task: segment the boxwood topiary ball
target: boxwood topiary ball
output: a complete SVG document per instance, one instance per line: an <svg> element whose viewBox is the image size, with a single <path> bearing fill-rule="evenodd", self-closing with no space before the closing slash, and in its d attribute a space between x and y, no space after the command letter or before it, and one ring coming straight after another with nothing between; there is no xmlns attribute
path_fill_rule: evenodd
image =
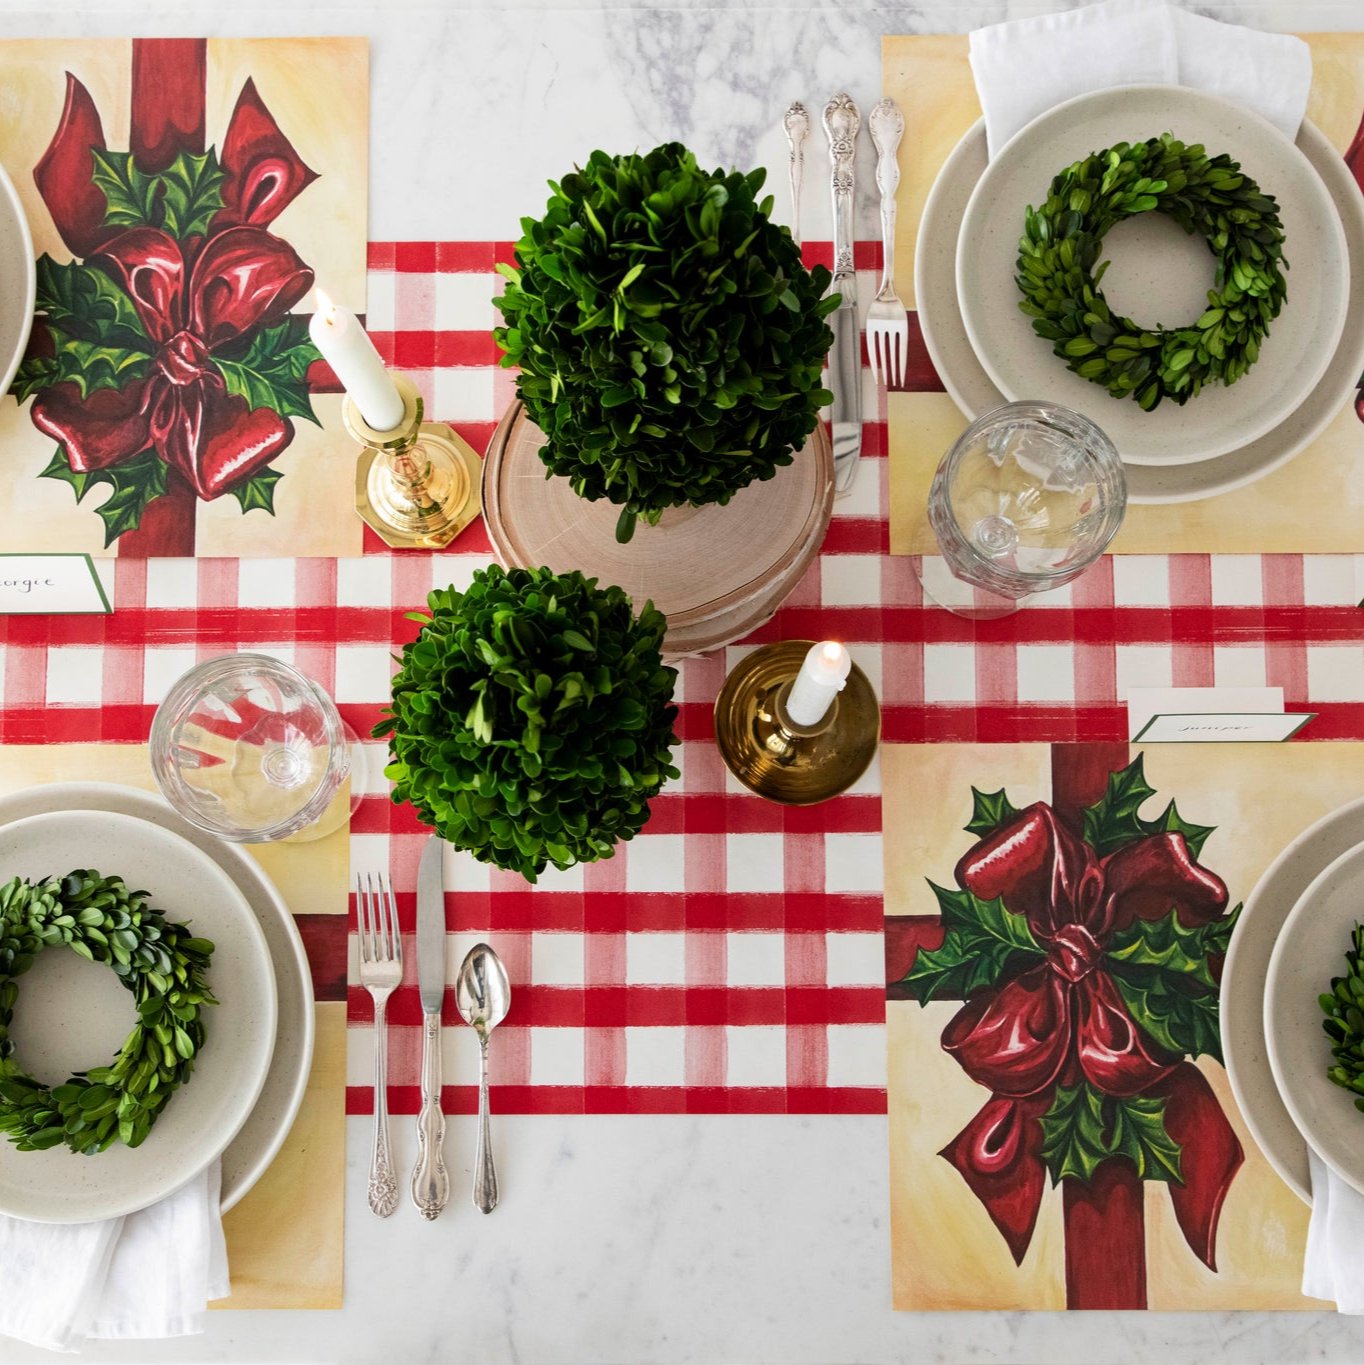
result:
<svg viewBox="0 0 1364 1365"><path fill-rule="evenodd" d="M654 524L668 506L726 503L736 491L790 463L833 396L821 386L821 370L833 336L823 319L838 303L826 268L806 269L790 232L770 221L772 199L757 199L766 172L705 171L682 145L670 142L646 154L614 156L598 151L555 186L542 219L524 219L514 267L499 266L510 284L497 302L506 322L494 335L506 353L502 364L519 366L518 393L546 440L540 454L550 473L567 477L578 495L623 506L617 538L628 541L638 516Z"/></svg>
<svg viewBox="0 0 1364 1365"><path fill-rule="evenodd" d="M636 619L629 596L616 586L602 588L576 571L560 576L545 568L503 570L495 566L476 572L470 588L433 590L417 639L404 648L387 715L372 733L389 739L394 802L413 804L422 820L455 846L499 867L520 872L533 882L549 862L560 868L612 855L617 840L632 838L648 818L648 802L677 771L670 763L676 671L660 661L666 618L648 602Z"/></svg>

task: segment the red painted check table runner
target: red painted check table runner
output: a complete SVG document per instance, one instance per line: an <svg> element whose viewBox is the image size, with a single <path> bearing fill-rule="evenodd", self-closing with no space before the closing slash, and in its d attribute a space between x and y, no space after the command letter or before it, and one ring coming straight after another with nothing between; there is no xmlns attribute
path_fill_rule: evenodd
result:
<svg viewBox="0 0 1364 1365"><path fill-rule="evenodd" d="M1131 686L1276 685L1290 710L1317 710L1310 739L1364 739L1364 640L1359 609L1361 560L1350 556L1131 556L1106 559L1081 581L1002 621L975 624L923 604L909 560L888 556L885 408L866 427L863 464L851 496L838 501L823 553L778 615L743 644L680 667L678 780L657 799L647 828L608 861L544 877L537 886L461 857L446 896L452 962L477 938L488 937L508 962L516 1001L494 1051L494 1106L504 1112L885 1112L881 800L876 766L851 793L811 810L788 810L747 795L726 772L712 743L712 703L727 670L744 649L771 639L836 637L848 642L882 698L886 742L1115 740L1127 737L1124 697ZM110 617L0 617L0 743L145 742L155 706L173 679L198 660L231 650L262 649L293 662L329 690L358 734L367 734L387 699L393 654L417 629L403 617L436 585L462 584L491 554L480 523L443 554L393 554L370 542L363 560L116 559L99 565L116 608ZM431 408L482 449L514 389L491 339L496 260L510 257L510 243L372 243L369 324L386 359L415 378ZM405 931L415 926L414 874L424 833L409 810L367 795L352 826L352 868L391 868ZM390 1003L392 1109L416 1112L420 1033L414 953L408 952L408 979ZM349 1110L371 1110L370 1002L350 973ZM339 917L309 944L321 988L339 993L346 978L346 924ZM477 1101L470 1067L447 1068L446 1108L471 1112ZM857 262L869 299L880 262L878 246L859 243ZM450 993L444 1018L451 1057L463 1057L460 1021ZM919 346L909 384L940 387ZM350 451L338 449L337 477L346 477ZM382 766L382 745L369 746L370 769ZM811 245L809 259L828 258L828 244Z"/></svg>

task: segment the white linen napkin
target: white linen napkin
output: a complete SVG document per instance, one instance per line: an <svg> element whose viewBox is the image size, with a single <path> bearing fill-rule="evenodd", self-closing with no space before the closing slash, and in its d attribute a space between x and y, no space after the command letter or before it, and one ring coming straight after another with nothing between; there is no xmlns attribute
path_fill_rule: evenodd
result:
<svg viewBox="0 0 1364 1365"><path fill-rule="evenodd" d="M1158 0L1107 0L1086 8L1010 21L980 29L970 34L970 60L986 122L988 152L992 156L1030 121L1062 102L1082 94L1123 85L1155 83L1188 86L1238 102L1265 117L1289 138L1295 138L1305 112L1312 75L1310 48L1295 36L1262 32L1202 17Z"/></svg>
<svg viewBox="0 0 1364 1365"><path fill-rule="evenodd" d="M229 1293L227 1257L220 1210L221 1162L216 1162L178 1191L153 1206L122 1218L80 1224L52 1225L0 1216L0 1333L50 1350L75 1351L88 1337L154 1339L202 1332L207 1302Z"/></svg>
<svg viewBox="0 0 1364 1365"><path fill-rule="evenodd" d="M1364 1196L1337 1176L1309 1146L1308 1152L1313 1202L1306 1247L1302 1288L1304 1295L1336 1302L1339 1313L1364 1315Z"/></svg>

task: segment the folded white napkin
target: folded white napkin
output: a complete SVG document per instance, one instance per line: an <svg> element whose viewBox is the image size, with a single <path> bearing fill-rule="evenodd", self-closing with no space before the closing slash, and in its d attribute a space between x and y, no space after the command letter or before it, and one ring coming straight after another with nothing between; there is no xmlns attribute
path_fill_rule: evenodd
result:
<svg viewBox="0 0 1364 1365"><path fill-rule="evenodd" d="M1364 1315L1364 1196L1345 1182L1309 1147L1308 1151L1313 1201L1306 1248L1302 1288L1304 1295L1335 1302L1340 1313Z"/></svg>
<svg viewBox="0 0 1364 1365"><path fill-rule="evenodd" d="M1034 118L1074 96L1123 85L1156 83L1184 85L1239 102L1270 121L1291 139L1295 137L1305 112L1312 75L1310 48L1295 36L1262 32L1202 17L1157 0L1110 0L1084 8L1001 23L970 34L970 60L986 122L988 150L991 156Z"/></svg>
<svg viewBox="0 0 1364 1365"><path fill-rule="evenodd" d="M88 1337L154 1339L202 1332L207 1302L229 1293L227 1256L220 1211L221 1163L215 1162L186 1186L153 1206L122 1218L79 1224L53 1225L0 1216L0 1333L50 1350L75 1351Z"/></svg>

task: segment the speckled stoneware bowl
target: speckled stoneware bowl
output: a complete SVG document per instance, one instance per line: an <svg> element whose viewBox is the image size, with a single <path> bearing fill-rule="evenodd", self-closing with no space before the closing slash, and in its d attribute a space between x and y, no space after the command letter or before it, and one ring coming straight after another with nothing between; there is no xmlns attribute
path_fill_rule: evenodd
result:
<svg viewBox="0 0 1364 1365"><path fill-rule="evenodd" d="M30 230L17 192L5 169L0 166L0 393L7 392L26 349L32 325L36 298L36 264Z"/></svg>
<svg viewBox="0 0 1364 1365"><path fill-rule="evenodd" d="M314 992L306 950L287 904L259 864L242 846L229 844L189 824L157 794L109 783L65 782L33 786L0 798L0 827L35 814L72 810L106 810L131 816L175 833L211 857L229 876L248 901L266 937L274 967L278 1015L275 1047L266 1078L252 1113L222 1155L221 1207L226 1213L250 1191L274 1159L293 1125L307 1088L315 1040Z"/></svg>
<svg viewBox="0 0 1364 1365"><path fill-rule="evenodd" d="M1262 117L1234 102L1180 86L1133 86L1087 94L1059 105L1023 129L990 161L964 212L956 258L957 287L967 334L988 375L1009 400L1053 400L1083 413L1104 428L1128 464L1179 464L1207 460L1265 435L1298 407L1323 376L1343 332L1347 303L1348 257L1342 225L1323 182L1303 153ZM1076 160L1119 142L1143 141L1168 130L1187 144L1203 143L1211 156L1226 152L1279 204L1289 265L1287 298L1261 346L1259 361L1234 385L1211 384L1182 407L1167 400L1151 413L1068 370L1018 306L1017 256L1026 209L1043 201L1052 177ZM1102 250L1114 263L1101 285L1112 306L1146 325L1179 326L1200 316L1213 280L1213 257L1204 244L1188 237L1164 215L1147 213L1114 226Z"/></svg>
<svg viewBox="0 0 1364 1365"><path fill-rule="evenodd" d="M252 1111L268 1071L275 1043L277 1008L274 974L266 938L245 898L224 870L201 850L167 830L125 814L84 810L35 815L0 827L0 883L17 875L35 879L83 867L121 876L130 887L149 891L152 904L216 944L208 980L220 1003L206 1014L207 1039L189 1082L170 1100L144 1143L134 1151L118 1144L97 1156L77 1156L64 1147L25 1153L0 1142L0 1212L37 1221L70 1222L108 1218L142 1208L173 1192L223 1152ZM136 1018L129 995L111 971L58 946L43 951L22 979L12 1029L18 1062L30 1073L52 1084L90 1065L108 1064Z"/></svg>
<svg viewBox="0 0 1364 1365"><path fill-rule="evenodd" d="M1270 959L1264 995L1265 1034L1271 1070L1285 1105L1301 1135L1334 1171L1356 1189L1364 1193L1364 1114L1355 1108L1353 1094L1331 1082L1325 1074L1332 1062L1330 1041L1323 1029L1318 996L1329 989L1332 978L1345 974L1345 956L1355 924L1364 919L1364 843L1345 851L1310 883L1283 924Z"/></svg>
<svg viewBox="0 0 1364 1365"><path fill-rule="evenodd" d="M1311 1201L1307 1146L1277 1089L1266 1044L1265 1013L1266 979L1273 950L1285 923L1302 894L1322 870L1342 854L1364 842L1364 799L1337 809L1311 826L1286 847L1266 870L1247 899L1230 944L1222 973L1219 1011L1226 1068L1235 1099L1257 1143L1279 1175L1306 1203Z"/></svg>

